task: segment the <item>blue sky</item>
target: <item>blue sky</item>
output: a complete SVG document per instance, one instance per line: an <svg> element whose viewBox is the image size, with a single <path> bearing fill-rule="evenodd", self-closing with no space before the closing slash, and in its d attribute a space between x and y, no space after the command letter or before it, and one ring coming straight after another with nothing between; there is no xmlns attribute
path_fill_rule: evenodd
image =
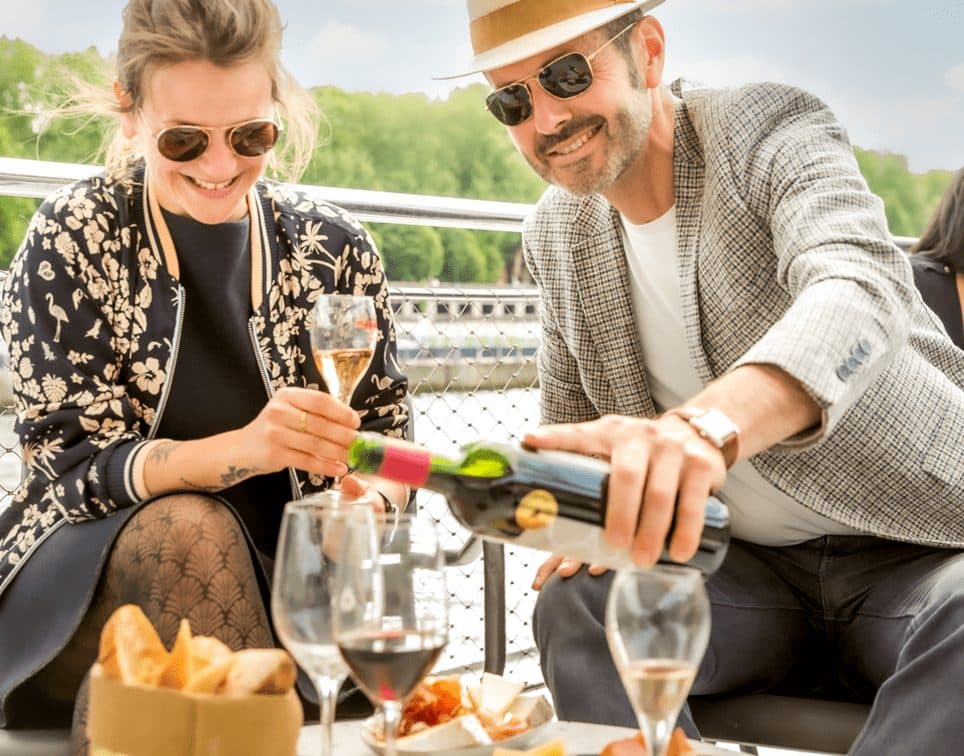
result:
<svg viewBox="0 0 964 756"><path fill-rule="evenodd" d="M769 79L795 83L819 95L832 106L858 146L906 154L914 171L964 166L964 2L953 0L669 0L655 11L667 33L667 78L682 76L709 84L726 85ZM433 82L431 76L453 70L469 51L464 0L276 0L287 25L284 53L285 62L304 85L332 84L352 91L423 92L440 97L462 82ZM103 0L0 0L0 34L19 36L50 53L95 46L105 53L111 50L119 30L122 3Z"/></svg>

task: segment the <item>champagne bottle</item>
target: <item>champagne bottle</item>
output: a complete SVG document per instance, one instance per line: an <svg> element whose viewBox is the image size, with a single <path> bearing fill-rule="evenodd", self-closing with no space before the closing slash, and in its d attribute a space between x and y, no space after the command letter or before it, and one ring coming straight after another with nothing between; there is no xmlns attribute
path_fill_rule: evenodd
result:
<svg viewBox="0 0 964 756"><path fill-rule="evenodd" d="M372 433L360 433L349 447L348 464L358 471L435 491L445 496L451 512L463 525L481 538L548 551L590 563L615 568L634 566L628 550L615 550L602 539L609 482L609 466L599 460L576 454L554 451L531 451L507 444L485 441L468 444L459 459L444 457L414 445ZM729 542L729 513L726 505L714 497L708 497L704 514L704 526L698 551L687 564L708 575L720 566ZM668 540L658 561L673 564L668 554Z"/></svg>

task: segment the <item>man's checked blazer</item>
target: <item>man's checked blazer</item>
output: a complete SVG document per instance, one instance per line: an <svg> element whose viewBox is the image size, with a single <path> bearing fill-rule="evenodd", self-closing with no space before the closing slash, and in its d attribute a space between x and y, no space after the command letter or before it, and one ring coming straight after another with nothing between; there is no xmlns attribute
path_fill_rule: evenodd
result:
<svg viewBox="0 0 964 756"><path fill-rule="evenodd" d="M800 90L772 83L729 90L696 89L677 82L671 86L676 99L674 170L682 306L689 354L704 384L747 362L774 364L798 379L824 410L820 428L751 458L752 465L773 485L812 510L857 529L888 539L964 547L964 353L953 345L917 294L906 255L891 242L881 200L868 191L845 132L822 102ZM540 289L543 337L539 358L544 423L578 422L609 413L652 417L656 410L646 384L618 215L601 196L580 197L550 187L523 229L527 262Z"/></svg>

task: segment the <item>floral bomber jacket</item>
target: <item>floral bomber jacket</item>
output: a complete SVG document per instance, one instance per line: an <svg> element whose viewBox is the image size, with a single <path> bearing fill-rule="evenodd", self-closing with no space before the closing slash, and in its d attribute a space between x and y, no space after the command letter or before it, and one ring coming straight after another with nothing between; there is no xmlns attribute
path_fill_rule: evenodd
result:
<svg viewBox="0 0 964 756"><path fill-rule="evenodd" d="M51 196L36 213L3 285L0 330L8 345L17 416L16 425L28 471L10 507L0 516L0 594L39 545L60 526L106 516L137 501L131 486L108 485L108 471L121 470L158 427L174 372L185 301L174 261L166 260L151 220L142 174L130 182L115 182L101 176L74 183ZM381 334L370 369L353 397L364 429L402 436L408 420L405 398L408 384L397 363L394 327L381 260L368 233L347 212L278 184L260 181L252 193L252 228L258 219L263 253L252 265L252 312L247 331L269 396L284 386L325 387L311 357L307 317L318 295L333 291L373 296ZM294 496L326 487L326 479L290 470Z"/></svg>

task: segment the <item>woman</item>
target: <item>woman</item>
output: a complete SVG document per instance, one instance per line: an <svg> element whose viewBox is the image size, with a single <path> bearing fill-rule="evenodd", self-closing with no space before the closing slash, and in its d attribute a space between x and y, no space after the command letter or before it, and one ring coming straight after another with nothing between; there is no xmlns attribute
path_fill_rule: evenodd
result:
<svg viewBox="0 0 964 756"><path fill-rule="evenodd" d="M952 340L959 348L964 349L964 167L958 171L944 195L928 227L913 248L911 260L915 281L926 303L942 320Z"/></svg>
<svg viewBox="0 0 964 756"><path fill-rule="evenodd" d="M233 648L273 645L266 607L266 567L274 551L283 504L346 474L346 448L360 427L401 436L407 423L406 382L396 363L394 330L382 266L368 234L346 212L262 180L283 122L296 173L304 167L316 129L309 99L280 67L281 20L271 0L130 0L118 46L112 108L120 131L109 150L106 174L65 187L38 210L4 285L0 324L10 350L20 436L29 472L13 503L0 520L0 726L19 727L66 726L85 671L96 657L99 630L113 609L127 601L140 604L169 645L183 615L196 633L217 636ZM338 291L371 295L381 331L372 364L349 408L327 393L311 358L306 318L319 294ZM379 483L385 501L403 503L408 494L400 487ZM368 485L348 475L342 487L356 494Z"/></svg>

